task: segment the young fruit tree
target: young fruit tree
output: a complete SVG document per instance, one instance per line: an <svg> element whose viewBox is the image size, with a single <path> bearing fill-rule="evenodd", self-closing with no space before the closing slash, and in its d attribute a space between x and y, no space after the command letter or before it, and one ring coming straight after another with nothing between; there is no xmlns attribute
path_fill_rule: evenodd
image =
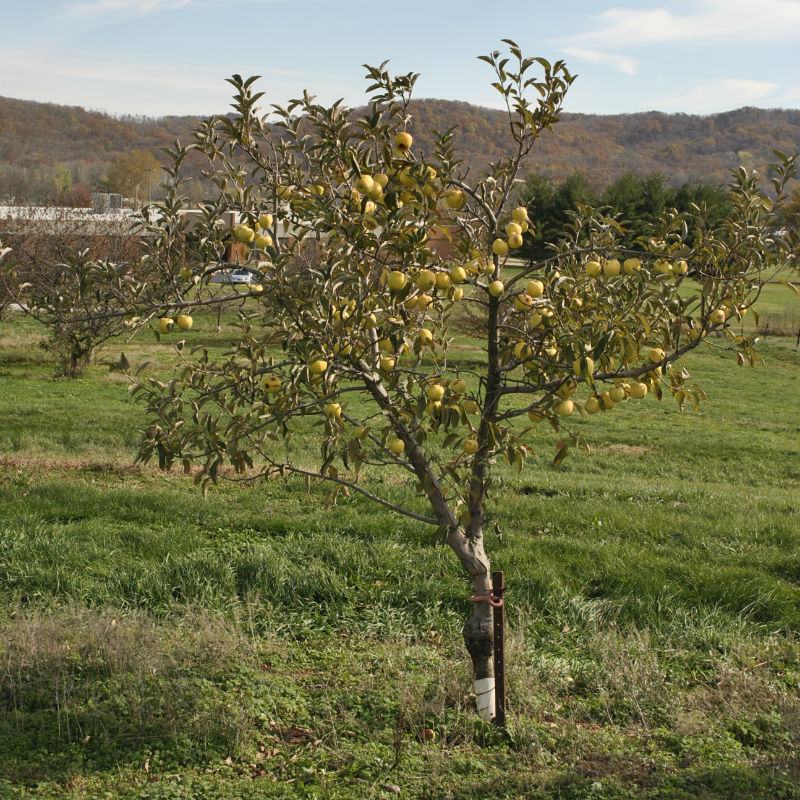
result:
<svg viewBox="0 0 800 800"><path fill-rule="evenodd" d="M252 79L233 78L235 115L213 118L200 127L191 146L173 151L178 162L192 149L207 157L207 174L219 191L203 206L182 264L173 262L175 293L163 299L166 320L217 301L207 280L226 240L216 221L230 209L240 215L231 235L254 248L258 286L245 287L237 337L226 356L214 359L206 348L182 349L183 368L171 381L140 380L133 387L150 415L139 458L199 467L195 480L205 488L225 476L250 480L297 477L330 485L328 500L353 492L438 531L469 577L473 612L462 629L474 672L478 711L485 720L494 716L491 571L484 538L488 510L503 496L496 463L527 469L544 423L556 431L555 466L582 440L571 420L671 393L682 407L702 400L702 391L692 384L681 357L704 342L733 349L741 363L756 361L751 341L733 328L754 302L768 271L780 266L784 247L770 225L795 161L781 155L769 194L741 169L730 186L731 214L714 227L697 226L691 213L664 212L632 251L621 248L624 229L616 220L584 206L546 258L532 263L512 259L531 227L526 209L513 201L524 161L540 136L557 122L572 76L563 63L524 57L516 43L505 40L507 50L481 57L495 73L494 85L506 103L512 151L481 174L468 174L455 157L456 131L436 133L429 152L415 146L411 97L417 74L391 76L384 65L367 68L369 105L357 113L340 103L325 108L308 95L262 113ZM174 223L181 206L177 166L175 182L152 227L155 240ZM383 467L405 475L418 494L400 503L376 477ZM463 360L453 344L456 325L479 340L482 357ZM293 436L317 437L319 459L293 454Z"/></svg>
<svg viewBox="0 0 800 800"><path fill-rule="evenodd" d="M149 285L144 279L144 265L139 263L141 248L138 224L134 218L91 214L91 210L44 206L7 208L0 221L8 251L0 269L0 308L10 307L37 320L48 331L43 346L54 355L58 365L57 374L67 377L79 377L91 361L97 348L109 339L125 332L134 333L136 325L125 309L141 294L143 287Z"/></svg>

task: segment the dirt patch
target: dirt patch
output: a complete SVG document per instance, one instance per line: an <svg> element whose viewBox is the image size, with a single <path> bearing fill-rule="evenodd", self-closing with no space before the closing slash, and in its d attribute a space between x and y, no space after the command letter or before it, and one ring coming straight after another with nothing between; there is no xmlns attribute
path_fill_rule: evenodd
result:
<svg viewBox="0 0 800 800"><path fill-rule="evenodd" d="M139 474L149 469L143 465L122 464L109 461L103 462L89 459L73 458L58 459L33 457L13 457L5 456L0 458L0 469L10 469L48 471L66 470L71 471L86 471L100 473Z"/></svg>
<svg viewBox="0 0 800 800"><path fill-rule="evenodd" d="M601 447L595 448L598 452L608 452L637 457L642 457L652 452L654 448L645 446L629 445L620 443L607 445Z"/></svg>

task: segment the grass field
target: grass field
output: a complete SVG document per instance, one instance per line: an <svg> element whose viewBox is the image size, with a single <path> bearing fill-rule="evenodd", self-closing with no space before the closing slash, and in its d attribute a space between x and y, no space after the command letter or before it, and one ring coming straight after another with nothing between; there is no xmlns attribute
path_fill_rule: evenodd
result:
<svg viewBox="0 0 800 800"><path fill-rule="evenodd" d="M691 356L688 367L709 398L697 414L680 414L671 402L648 399L580 423L593 447L591 457L576 452L557 470L550 465L555 435L542 430L533 443L541 456L518 475L510 471L491 511L503 536L488 535L487 548L508 582L510 727L504 735L476 721L460 627L469 612L468 586L449 550L436 546L428 530L353 497L325 510L320 489L289 481L249 487L223 483L204 500L189 479L132 464L142 416L120 376L98 362L82 380L55 380L37 328L12 314L0 327L0 798L381 798L800 798L800 357L792 338L765 338L763 368L737 368L731 356L714 350ZM175 357L168 346L144 337L106 349L109 361L123 348L132 362L150 357L166 375ZM763 310L796 320L797 301L785 288L770 287ZM196 319L192 340L218 344L211 320ZM411 496L411 487L386 474L383 488L398 500Z"/></svg>

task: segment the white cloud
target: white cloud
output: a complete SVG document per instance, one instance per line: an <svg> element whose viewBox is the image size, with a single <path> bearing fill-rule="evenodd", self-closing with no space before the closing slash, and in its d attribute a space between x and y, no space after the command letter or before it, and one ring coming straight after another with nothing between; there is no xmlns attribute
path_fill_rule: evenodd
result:
<svg viewBox="0 0 800 800"><path fill-rule="evenodd" d="M781 93L774 96L770 101L770 107L777 108L797 108L800 103L800 85L785 88Z"/></svg>
<svg viewBox="0 0 800 800"><path fill-rule="evenodd" d="M637 64L635 60L627 56L606 52L577 47L568 47L563 49L564 53L573 57L594 63L608 63L620 73L628 75L635 75L637 72Z"/></svg>
<svg viewBox="0 0 800 800"><path fill-rule="evenodd" d="M676 12L667 7L644 9L616 7L607 10L598 15L595 29L570 38L570 45L602 45L613 40L615 48L662 42L724 40L727 44L733 40L752 42L796 37L800 32L800 0L760 0L756 4L750 0L695 0L692 10L685 13Z"/></svg>
<svg viewBox="0 0 800 800"><path fill-rule="evenodd" d="M711 113L741 107L758 101L770 95L778 88L778 84L770 82L746 79L727 78L716 81L710 81L695 86L680 94L653 101L652 108L665 111L676 110L689 113Z"/></svg>
<svg viewBox="0 0 800 800"><path fill-rule="evenodd" d="M141 113L153 116L165 114L207 114L224 112L230 102L231 90L217 64L165 63L103 59L101 70L97 62L85 59L78 53L70 51L54 51L32 58L27 50L1 49L0 54L0 95L75 105L115 113ZM260 70L270 83L271 93L282 98L285 93L296 89L283 88L309 78L305 73L277 67ZM265 111L270 101L264 99Z"/></svg>
<svg viewBox="0 0 800 800"><path fill-rule="evenodd" d="M123 14L127 16L143 16L154 13L173 10L185 7L191 4L194 0L94 0L94 2L85 2L75 3L65 7L65 11L70 14L80 15L87 14Z"/></svg>

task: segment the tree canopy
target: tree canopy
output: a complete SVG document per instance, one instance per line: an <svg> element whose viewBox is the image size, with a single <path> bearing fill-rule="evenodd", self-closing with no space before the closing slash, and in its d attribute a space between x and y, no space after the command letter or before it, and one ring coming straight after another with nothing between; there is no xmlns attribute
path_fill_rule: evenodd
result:
<svg viewBox="0 0 800 800"><path fill-rule="evenodd" d="M493 716L492 591L484 530L502 490L497 462L532 469L547 427L556 432L553 462L557 467L583 439L571 419L611 411L650 396L672 395L681 407L702 402L682 357L706 341L732 349L742 364L757 361L752 342L731 325L751 308L766 277L783 263L788 247L772 223L797 159L780 155L769 195L751 172L739 169L727 190L727 212L709 226L706 212L694 202L684 212L668 205L663 179L624 180L608 196L646 222L646 236L634 238L609 209L584 203L586 184L576 177L548 195L548 185L537 184L553 204L576 201L562 233L546 228L546 253L521 269L510 264L537 219L514 200L525 159L559 119L565 95L574 79L564 63L525 57L516 43L505 39L505 48L483 56L506 108L512 147L478 176L456 158L456 130L433 133L433 148L417 150L411 101L417 74L391 75L384 64L367 68L368 104L363 111L318 104L310 94L264 111L255 78L232 77L234 115L211 118L199 127L190 146L174 146L164 200L142 215L147 245L127 309L131 320L157 320L158 336L180 331L183 367L170 382L131 378L149 419L139 455L166 468L180 462L204 489L223 478L252 481L296 478L329 486L328 501L353 491L432 528L453 551L469 579L474 610L464 628L481 716ZM202 345L187 349L192 309L240 302L239 334L221 358ZM247 268L258 282L217 292L210 282L231 239L251 249ZM190 153L203 156L212 191L189 226L182 170ZM482 343L480 359L466 358L454 344L454 332L465 327ZM409 494L399 501L379 477L385 469L408 480ZM317 459L291 446L298 436L312 439ZM232 230L223 222L232 212L238 220Z"/></svg>

